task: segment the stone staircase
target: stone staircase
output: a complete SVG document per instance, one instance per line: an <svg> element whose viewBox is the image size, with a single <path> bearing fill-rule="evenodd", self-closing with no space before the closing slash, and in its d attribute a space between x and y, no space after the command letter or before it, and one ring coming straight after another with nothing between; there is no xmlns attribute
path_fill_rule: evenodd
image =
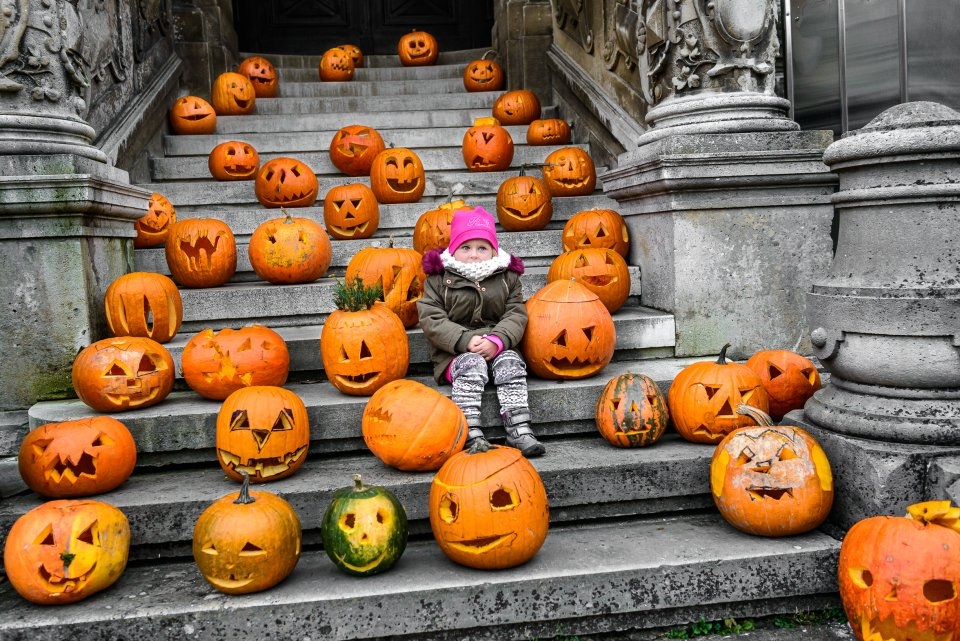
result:
<svg viewBox="0 0 960 641"><path fill-rule="evenodd" d="M258 100L254 115L219 118L215 136L165 136L162 156L152 160L150 189L171 199L180 217L215 217L227 221L238 238L238 275L226 287L182 291L185 319L181 332L168 346L176 361L193 332L259 322L278 330L292 353L290 388L306 402L313 430L309 460L292 476L261 488L282 495L298 510L304 529L304 552L293 575L270 591L242 596L226 596L209 587L193 564L190 546L195 519L213 500L238 489L221 471L213 451L217 402L202 399L182 384L160 405L117 415L133 432L139 451L137 471L121 488L99 497L125 511L132 528L131 560L124 574L111 588L71 606L37 607L19 598L7 582L0 583L0 639L223 639L241 637L324 639L528 639L656 628L705 619L762 615L835 605L838 541L820 532L782 539L750 537L727 526L712 507L707 474L713 447L689 444L671 432L651 448L615 449L597 434L593 416L598 393L609 378L624 371L646 372L666 391L675 374L694 359L673 358L674 326L672 315L639 306L640 277L634 267L631 301L614 315L618 348L613 362L598 377L577 381L530 380L531 411L549 452L535 462L550 499L551 530L537 557L521 567L495 572L476 571L450 563L431 539L427 510L431 473L410 473L389 469L364 448L359 419L367 399L342 395L324 380L318 342L323 319L332 311L332 277L307 285L274 286L257 280L246 257L246 242L257 224L280 213L258 205L250 182L218 183L208 177L206 154L218 142L237 138L252 143L264 160L281 155L299 157L318 173L321 196L332 186L365 180L339 174L325 152L335 131L348 123L377 127L387 144L413 148L425 163L428 185L421 203L381 206L381 223L374 239L333 242L332 276L340 276L351 256L363 245L389 242L411 247L413 222L452 194L492 211L499 182L517 172L471 173L463 167L459 144L474 118L489 115L496 93L464 93L461 78L465 63L482 55L482 50L444 53L434 67L402 68L392 56L370 56L351 83L319 83L316 57L271 56L281 73L280 97ZM361 579L339 573L321 548L318 526L335 489L349 485L356 472L368 483L390 487L407 508L412 538L403 557L389 573ZM577 210L618 205L598 192L588 197L554 198L554 218L545 231L500 234L501 245L525 259L524 291L529 295L545 284L547 267L561 250L560 229ZM30 409L30 426L93 414L81 401L41 402ZM0 502L0 533L43 499L25 490ZM409 377L428 384L426 343L419 329L411 329ZM516 147L514 165L541 162L553 148L526 146L525 127L510 128ZM162 249L136 250L136 269L167 272ZM483 419L490 437L502 439L493 392L488 392ZM294 212L323 221L322 204Z"/></svg>

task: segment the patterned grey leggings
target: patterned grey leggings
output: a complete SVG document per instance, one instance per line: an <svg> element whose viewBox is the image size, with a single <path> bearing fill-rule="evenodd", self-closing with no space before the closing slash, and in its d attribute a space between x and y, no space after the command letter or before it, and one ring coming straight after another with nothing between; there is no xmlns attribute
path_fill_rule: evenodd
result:
<svg viewBox="0 0 960 641"><path fill-rule="evenodd" d="M478 354L468 352L458 355L453 361L449 370L452 381L452 399L461 409L467 419L469 425L479 426L482 394L487 383L492 376L495 385L501 411L515 409L528 409L528 398L525 363L519 353L513 350L504 350L489 362Z"/></svg>

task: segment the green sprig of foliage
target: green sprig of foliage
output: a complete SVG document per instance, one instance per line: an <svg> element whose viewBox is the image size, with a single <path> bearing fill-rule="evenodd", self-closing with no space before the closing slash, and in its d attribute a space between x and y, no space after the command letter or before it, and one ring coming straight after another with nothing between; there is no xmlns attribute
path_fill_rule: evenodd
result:
<svg viewBox="0 0 960 641"><path fill-rule="evenodd" d="M339 310L355 312L369 309L378 301L383 299L383 291L382 286L378 284L371 286L365 285L362 279L355 278L346 282L337 280L334 289L334 304Z"/></svg>
<svg viewBox="0 0 960 641"><path fill-rule="evenodd" d="M733 618L727 618L720 621L707 621L701 617L698 621L688 626L669 630L665 636L672 639L688 639L715 634L727 634L751 631L755 629L754 620L749 619L738 621Z"/></svg>

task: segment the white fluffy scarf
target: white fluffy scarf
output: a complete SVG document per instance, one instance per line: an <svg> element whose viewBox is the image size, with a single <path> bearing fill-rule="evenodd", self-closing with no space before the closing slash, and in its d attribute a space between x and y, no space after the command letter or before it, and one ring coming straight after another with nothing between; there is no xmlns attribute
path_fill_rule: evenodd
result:
<svg viewBox="0 0 960 641"><path fill-rule="evenodd" d="M511 256L500 247L497 256L485 261L473 263L467 263L459 261L450 254L448 249L444 249L440 256L444 267L466 278L476 282L481 281L500 269L504 269L508 267L510 262Z"/></svg>

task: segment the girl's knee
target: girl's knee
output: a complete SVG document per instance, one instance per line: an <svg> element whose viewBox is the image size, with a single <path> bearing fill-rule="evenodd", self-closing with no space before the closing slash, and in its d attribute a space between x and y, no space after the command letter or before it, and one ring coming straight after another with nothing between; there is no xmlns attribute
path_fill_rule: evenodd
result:
<svg viewBox="0 0 960 641"><path fill-rule="evenodd" d="M487 363L481 355L471 352L467 352L457 356L452 363L450 368L451 378L456 379L464 376L481 379L485 381L488 379L487 368Z"/></svg>
<svg viewBox="0 0 960 641"><path fill-rule="evenodd" d="M513 350L505 350L492 360L491 367L495 383L497 384L526 377L526 368L525 363L521 355L517 352Z"/></svg>

